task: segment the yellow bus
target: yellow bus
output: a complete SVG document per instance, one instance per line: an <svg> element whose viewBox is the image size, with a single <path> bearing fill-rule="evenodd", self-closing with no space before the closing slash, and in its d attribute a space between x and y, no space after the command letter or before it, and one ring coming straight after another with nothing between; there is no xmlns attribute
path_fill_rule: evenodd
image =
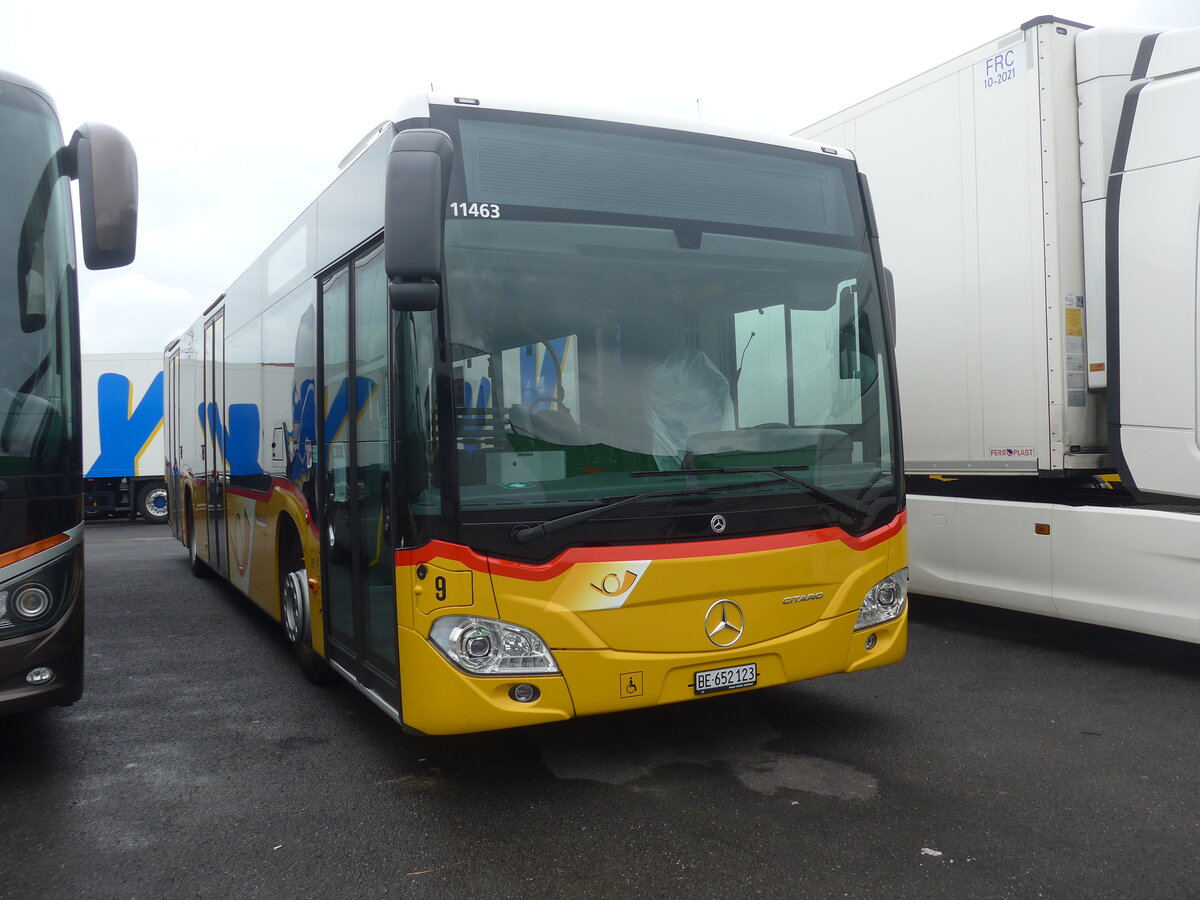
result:
<svg viewBox="0 0 1200 900"><path fill-rule="evenodd" d="M486 102L480 98L424 96L410 99L354 148L334 181L165 354L171 524L197 575L218 573L281 623L309 680L342 676L410 731L442 735L499 729L688 700L894 663L906 652L907 549L890 304L866 183L846 150L693 121Z"/></svg>

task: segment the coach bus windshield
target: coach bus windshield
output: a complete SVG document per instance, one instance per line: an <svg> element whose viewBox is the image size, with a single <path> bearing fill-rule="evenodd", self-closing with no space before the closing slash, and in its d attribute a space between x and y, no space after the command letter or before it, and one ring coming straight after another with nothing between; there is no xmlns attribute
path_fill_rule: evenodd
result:
<svg viewBox="0 0 1200 900"><path fill-rule="evenodd" d="M67 474L79 465L73 456L74 409L72 359L75 281L69 180L60 170L61 135L55 113L47 100L23 86L0 79L0 337L5 345L0 357L0 479L24 475Z"/></svg>
<svg viewBox="0 0 1200 900"><path fill-rule="evenodd" d="M432 119L459 148L446 222L447 312L455 394L456 468L460 519L497 550L522 523L539 523L645 494L561 531L566 543L714 537L716 513L727 536L836 524L857 534L890 520L898 509L895 406L880 292L852 162L784 147L657 129L552 117L454 109Z"/></svg>

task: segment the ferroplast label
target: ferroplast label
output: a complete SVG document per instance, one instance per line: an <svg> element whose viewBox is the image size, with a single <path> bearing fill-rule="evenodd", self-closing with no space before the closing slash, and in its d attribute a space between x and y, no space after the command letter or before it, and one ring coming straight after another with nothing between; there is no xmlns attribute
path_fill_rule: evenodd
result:
<svg viewBox="0 0 1200 900"><path fill-rule="evenodd" d="M1035 449L1032 447L991 447L988 455L993 458L1035 458Z"/></svg>

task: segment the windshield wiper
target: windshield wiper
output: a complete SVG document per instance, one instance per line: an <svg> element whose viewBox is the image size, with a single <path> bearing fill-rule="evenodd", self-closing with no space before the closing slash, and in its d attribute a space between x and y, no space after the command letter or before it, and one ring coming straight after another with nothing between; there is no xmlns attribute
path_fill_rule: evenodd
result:
<svg viewBox="0 0 1200 900"><path fill-rule="evenodd" d="M688 476L716 474L745 474L749 473L772 474L784 480L803 488L850 517L856 526L861 524L868 514L857 501L843 493L819 486L814 483L791 474L791 470L806 470L809 466L757 466L745 467L731 466L715 468L670 470L634 472L630 474L634 477Z"/></svg>
<svg viewBox="0 0 1200 900"><path fill-rule="evenodd" d="M575 513L552 519L539 525L513 528L510 537L518 543L527 543L538 538L560 531L609 511L641 500L684 496L689 497L720 491L761 486L771 482L753 482L704 487L697 487L645 492L610 502Z"/></svg>

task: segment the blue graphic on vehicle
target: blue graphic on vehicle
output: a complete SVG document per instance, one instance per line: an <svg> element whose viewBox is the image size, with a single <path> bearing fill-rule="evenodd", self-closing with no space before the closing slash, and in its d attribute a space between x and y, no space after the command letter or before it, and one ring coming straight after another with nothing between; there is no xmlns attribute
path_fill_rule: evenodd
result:
<svg viewBox="0 0 1200 900"><path fill-rule="evenodd" d="M137 404L132 410L132 384L127 376L116 373L100 374L97 384L97 403L100 447L99 455L84 477L92 479L129 477L137 473L137 465L139 458L163 424L163 374L158 372Z"/></svg>
<svg viewBox="0 0 1200 900"><path fill-rule="evenodd" d="M224 457L231 478L266 474L259 460L262 433L259 407L253 403L233 403L228 406L227 422L223 421L217 403L210 402L197 405L197 415L204 440L211 434L216 445L216 459ZM311 464L307 449L315 445L316 435L314 381L307 379L293 391L293 426L285 436L289 452L288 478L298 482L306 475ZM325 433L331 439L343 429L348 419L348 383L344 380L333 397L325 422ZM357 414L361 415L375 389L372 379L360 376L356 380L356 398Z"/></svg>

